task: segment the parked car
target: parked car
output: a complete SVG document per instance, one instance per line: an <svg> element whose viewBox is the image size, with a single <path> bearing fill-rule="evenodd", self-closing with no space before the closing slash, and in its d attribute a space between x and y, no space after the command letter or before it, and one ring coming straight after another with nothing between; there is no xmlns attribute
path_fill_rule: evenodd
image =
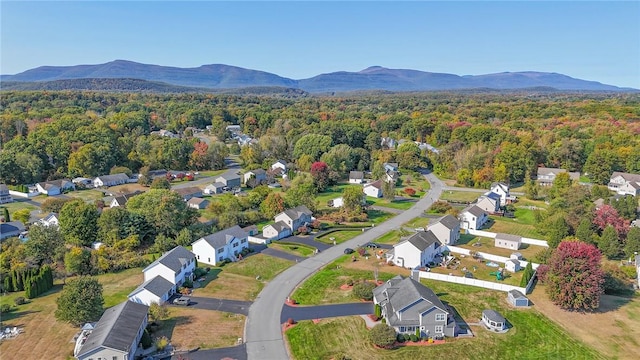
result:
<svg viewBox="0 0 640 360"><path fill-rule="evenodd" d="M188 306L190 303L190 298L186 297L181 297L173 300L173 304L177 305Z"/></svg>
<svg viewBox="0 0 640 360"><path fill-rule="evenodd" d="M345 254L350 254L354 253L354 250L350 248L346 248L344 251Z"/></svg>
<svg viewBox="0 0 640 360"><path fill-rule="evenodd" d="M370 242L364 245L366 246L364 247L369 248L377 248L381 247L377 244L372 242Z"/></svg>

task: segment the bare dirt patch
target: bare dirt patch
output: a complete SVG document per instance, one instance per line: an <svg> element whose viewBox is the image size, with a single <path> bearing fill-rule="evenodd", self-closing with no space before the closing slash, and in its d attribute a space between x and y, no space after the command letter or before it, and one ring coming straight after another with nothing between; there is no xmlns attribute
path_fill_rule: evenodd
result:
<svg viewBox="0 0 640 360"><path fill-rule="evenodd" d="M184 350L191 349L199 347L203 349L233 346L237 344L238 338L242 338L244 323L246 318L242 315L223 312L197 309L181 308L172 308L170 310L170 319L163 321L161 327L156 333L152 334L152 338L163 336L167 336L171 341L172 345L179 349Z"/></svg>
<svg viewBox="0 0 640 360"><path fill-rule="evenodd" d="M551 302L545 292L544 286L538 285L535 290L530 296L535 308L543 314L582 341L604 354L621 359L636 359L637 354L640 354L640 339L638 335L640 331L640 300L636 298L628 298L606 295L601 296L600 308L595 313L579 313L562 310Z"/></svg>

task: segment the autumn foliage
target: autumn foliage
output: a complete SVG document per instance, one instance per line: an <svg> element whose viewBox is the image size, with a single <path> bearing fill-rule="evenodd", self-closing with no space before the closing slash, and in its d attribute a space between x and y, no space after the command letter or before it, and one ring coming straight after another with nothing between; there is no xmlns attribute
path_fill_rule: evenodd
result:
<svg viewBox="0 0 640 360"><path fill-rule="evenodd" d="M603 205L595 211L593 222L600 230L604 230L608 225L612 225L620 237L621 236L625 236L629 229L629 221L620 216L615 208L609 205Z"/></svg>
<svg viewBox="0 0 640 360"><path fill-rule="evenodd" d="M581 311L598 309L600 296L604 293L604 273L601 267L601 252L593 245L578 241L562 241L552 255L548 265L541 265L538 270L539 279L547 286L547 292L551 300L563 309Z"/></svg>

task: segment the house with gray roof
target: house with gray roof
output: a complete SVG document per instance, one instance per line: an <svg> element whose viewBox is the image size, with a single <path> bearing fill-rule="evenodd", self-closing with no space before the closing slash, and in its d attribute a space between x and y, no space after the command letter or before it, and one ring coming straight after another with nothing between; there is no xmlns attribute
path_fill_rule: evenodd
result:
<svg viewBox="0 0 640 360"><path fill-rule="evenodd" d="M521 292L517 290L513 289L507 292L507 301L512 305L516 307L528 307L529 305L529 299Z"/></svg>
<svg viewBox="0 0 640 360"><path fill-rule="evenodd" d="M364 181L364 173L361 171L350 171L349 176L349 183L354 184L362 184Z"/></svg>
<svg viewBox="0 0 640 360"><path fill-rule="evenodd" d="M93 184L96 188L101 187L107 187L120 185L125 184L129 182L129 176L123 173L118 173L120 174L106 175L97 177L93 180Z"/></svg>
<svg viewBox="0 0 640 360"><path fill-rule="evenodd" d="M76 189L75 184L71 180L67 179L59 179L55 180L37 183L36 186L37 190L42 194L45 194L51 196L55 195L59 195L65 191L72 191Z"/></svg>
<svg viewBox="0 0 640 360"><path fill-rule="evenodd" d="M512 250L519 250L522 240L522 236L501 233L497 233L495 239L494 247L504 248Z"/></svg>
<svg viewBox="0 0 640 360"><path fill-rule="evenodd" d="M288 209L281 213L276 215L274 219L275 223L281 221L287 225L291 230L293 232L299 229L300 227L312 222L313 220L312 213L305 205L301 205L294 208Z"/></svg>
<svg viewBox="0 0 640 360"><path fill-rule="evenodd" d="M479 230L489 219L487 212L475 205L470 205L464 209L459 213L458 217L460 221L460 225L461 229L474 230Z"/></svg>
<svg viewBox="0 0 640 360"><path fill-rule="evenodd" d="M419 282L410 278L404 278L396 276L373 290L373 302L381 307L382 315L386 320L387 324L393 327L398 333L415 334L418 329L423 337L430 337L445 336L452 337L456 335L456 324L452 313L447 306L443 304L433 291Z"/></svg>
<svg viewBox="0 0 640 360"><path fill-rule="evenodd" d="M231 189L236 188L241 186L241 179L239 175L232 173L224 173L216 178L215 181L217 183L221 183L225 186Z"/></svg>
<svg viewBox="0 0 640 360"><path fill-rule="evenodd" d="M429 263L434 262L436 258L441 252L443 248L441 243L431 230L418 232L407 239L394 245L393 249L387 252L387 262L391 262L396 265L401 267L413 269L428 266Z"/></svg>
<svg viewBox="0 0 640 360"><path fill-rule="evenodd" d="M5 184L0 184L0 204L8 203L13 202L13 200L10 194L9 189Z"/></svg>
<svg viewBox="0 0 640 360"><path fill-rule="evenodd" d="M178 287L182 285L186 279L191 280L196 266L195 256L192 252L181 246L180 245L165 253L159 258L143 269L145 283L157 276L160 276L173 284L173 288L169 292L169 296L176 292Z"/></svg>
<svg viewBox="0 0 640 360"><path fill-rule="evenodd" d="M286 223L282 221L278 221L273 224L269 224L263 227L263 231L262 233L263 237L269 241L282 239L290 236L293 234L292 229L288 227Z"/></svg>
<svg viewBox="0 0 640 360"><path fill-rule="evenodd" d="M0 223L0 241L11 237L18 237L25 229L24 224L20 221L11 221L13 222Z"/></svg>
<svg viewBox="0 0 640 360"><path fill-rule="evenodd" d="M148 306L130 301L126 301L106 310L90 334L87 336L79 350L74 356L79 360L101 359L134 360L137 351L144 331L147 325L148 311Z"/></svg>
<svg viewBox="0 0 640 360"><path fill-rule="evenodd" d="M562 173L567 173L567 169L555 168L538 167L537 170L536 182L542 186L552 186L555 179L558 175ZM570 180L575 181L579 181L580 173L578 172L568 172Z"/></svg>
<svg viewBox="0 0 640 360"><path fill-rule="evenodd" d="M451 215L447 215L442 217L432 224L430 224L426 229L432 231L441 243L447 245L455 245L459 241L460 237L460 221L455 217Z"/></svg>
<svg viewBox="0 0 640 360"><path fill-rule="evenodd" d="M200 238L192 243L192 250L198 261L209 264L216 265L226 259L235 261L243 250L249 248L248 239L248 234L237 225Z"/></svg>
<svg viewBox="0 0 640 360"><path fill-rule="evenodd" d="M220 182L216 182L206 186L203 191L204 194L209 195L220 194L224 192L225 184Z"/></svg>
<svg viewBox="0 0 640 360"><path fill-rule="evenodd" d="M619 172L613 172L610 178L608 185L609 190L615 191L617 193L621 195L628 195L637 196L640 191L640 174L635 174Z"/></svg>
<svg viewBox="0 0 640 360"><path fill-rule="evenodd" d="M200 198L204 195L203 194L201 189L197 187L187 187L183 188L179 188L175 189L172 190L180 195L184 201L188 201L193 198Z"/></svg>
<svg viewBox="0 0 640 360"><path fill-rule="evenodd" d="M171 291L175 285L161 276L156 276L152 279L146 281L128 295L128 299L131 301L149 306L153 303L162 304L168 301L173 293Z"/></svg>
<svg viewBox="0 0 640 360"><path fill-rule="evenodd" d="M489 192L479 197L475 205L482 209L482 210L491 214L496 213L500 211L500 202L501 200L500 195L492 192Z"/></svg>
<svg viewBox="0 0 640 360"><path fill-rule="evenodd" d="M488 329L500 332L506 330L506 320L501 314L494 310L483 310L481 319L484 324Z"/></svg>
<svg viewBox="0 0 640 360"><path fill-rule="evenodd" d="M265 170L263 169L256 169L254 170L250 170L243 174L243 183L247 185L257 185L266 183L267 179L267 174ZM249 180L251 180L254 179L253 183Z"/></svg>

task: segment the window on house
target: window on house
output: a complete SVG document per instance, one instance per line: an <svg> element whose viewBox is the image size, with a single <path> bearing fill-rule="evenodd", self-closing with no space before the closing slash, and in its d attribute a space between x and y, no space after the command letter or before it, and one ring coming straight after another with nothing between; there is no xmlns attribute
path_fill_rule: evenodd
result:
<svg viewBox="0 0 640 360"><path fill-rule="evenodd" d="M223 256L220 256L218 261L223 261Z"/></svg>
<svg viewBox="0 0 640 360"><path fill-rule="evenodd" d="M233 246L234 248L239 246L239 243L234 243Z"/></svg>
<svg viewBox="0 0 640 360"><path fill-rule="evenodd" d="M197 259L200 259L200 257L201 256L197 255Z"/></svg>
<svg viewBox="0 0 640 360"><path fill-rule="evenodd" d="M441 325L437 325L439 326L435 326L435 333L439 334L443 333L443 326Z"/></svg>
<svg viewBox="0 0 640 360"><path fill-rule="evenodd" d="M216 251L219 253L223 253L224 252L224 248L221 248Z"/></svg>
<svg viewBox="0 0 640 360"><path fill-rule="evenodd" d="M400 329L401 334L402 333L406 331L405 328L406 327L401 326ZM92 360L91 358L90 360Z"/></svg>
<svg viewBox="0 0 640 360"><path fill-rule="evenodd" d="M435 315L435 320L438 321L444 321L446 318L445 314L441 313L439 313Z"/></svg>
<svg viewBox="0 0 640 360"><path fill-rule="evenodd" d="M243 239L242 238L241 243L243 243L243 244L247 242L247 239Z"/></svg>
<svg viewBox="0 0 640 360"><path fill-rule="evenodd" d="M118 356L114 356L113 355L112 360L118 360L117 357Z"/></svg>

